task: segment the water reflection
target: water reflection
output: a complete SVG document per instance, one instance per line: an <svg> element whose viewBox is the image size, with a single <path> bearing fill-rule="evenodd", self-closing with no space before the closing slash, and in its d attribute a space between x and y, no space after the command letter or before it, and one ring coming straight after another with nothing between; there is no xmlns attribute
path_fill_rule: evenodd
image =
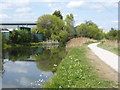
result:
<svg viewBox="0 0 120 90"><path fill-rule="evenodd" d="M46 82L53 74L56 70L58 65L65 56L66 54L65 47L59 47L57 46L50 48L52 46L47 47L43 46L45 47L30 47L12 48L4 50L3 51L3 67L2 69L3 73L2 77L3 81L3 88L41 88L44 82Z"/></svg>
<svg viewBox="0 0 120 90"><path fill-rule="evenodd" d="M3 59L8 59L12 61L17 61L24 60L30 58L31 55L39 54L43 53L43 48L39 47L40 48L36 47L20 47L18 48L11 48L4 50L3 51Z"/></svg>
<svg viewBox="0 0 120 90"><path fill-rule="evenodd" d="M63 47L59 47L61 48L54 49L44 50L44 53L34 56L32 56L36 58L36 63L38 68L43 70L46 71L50 71L55 72L57 68L58 65L65 56L66 55L65 52L65 48Z"/></svg>

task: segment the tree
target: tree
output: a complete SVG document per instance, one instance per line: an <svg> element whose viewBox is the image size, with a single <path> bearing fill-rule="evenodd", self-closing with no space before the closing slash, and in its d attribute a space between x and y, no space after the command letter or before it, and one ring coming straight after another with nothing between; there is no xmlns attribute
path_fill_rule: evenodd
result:
<svg viewBox="0 0 120 90"><path fill-rule="evenodd" d="M87 37L88 30L88 26L86 24L82 24L78 26L77 25L76 32L78 37Z"/></svg>
<svg viewBox="0 0 120 90"><path fill-rule="evenodd" d="M65 31L61 30L63 31L60 31L59 35L60 39L59 40L64 43L67 41L68 34L67 31L63 30Z"/></svg>
<svg viewBox="0 0 120 90"><path fill-rule="evenodd" d="M118 36L118 30L113 29L115 28L110 28L112 29L107 33L106 34L106 38L111 40L115 40L119 39Z"/></svg>
<svg viewBox="0 0 120 90"><path fill-rule="evenodd" d="M73 38L75 34L74 22L74 18L73 14L68 14L70 15L66 15L65 21L66 25L66 30L68 33L68 38Z"/></svg>
<svg viewBox="0 0 120 90"><path fill-rule="evenodd" d="M61 31L65 31L64 27L65 27L64 21L62 20L58 17L54 15L51 15L48 14L44 15L38 18L37 25L38 32L44 35L44 39L46 40L49 39L61 41L62 38L60 38L59 34Z"/></svg>
<svg viewBox="0 0 120 90"><path fill-rule="evenodd" d="M82 37L80 36L85 37L92 38L98 40L102 39L104 36L104 34L102 30L98 28L98 26L91 21L89 21L87 22L77 26L76 31L78 37Z"/></svg>
<svg viewBox="0 0 120 90"><path fill-rule="evenodd" d="M57 67L54 66L55 63L57 66L58 66L62 59L65 57L66 53L65 54L66 50L65 47L57 47L59 48L54 48L47 50L48 49L44 49L43 53L33 56L36 60L36 64L38 68L38 69L46 71L54 71L52 72L56 71Z"/></svg>
<svg viewBox="0 0 120 90"><path fill-rule="evenodd" d="M63 17L60 11L59 10L55 10L55 12L51 15L54 15L60 18L61 19L63 19Z"/></svg>
<svg viewBox="0 0 120 90"><path fill-rule="evenodd" d="M38 32L37 28L32 28L31 31L33 33L38 33L39 31Z"/></svg>
<svg viewBox="0 0 120 90"><path fill-rule="evenodd" d="M31 41L31 35L28 31L24 30L14 30L10 32L10 39L11 43L15 43L18 44L23 43L27 43Z"/></svg>

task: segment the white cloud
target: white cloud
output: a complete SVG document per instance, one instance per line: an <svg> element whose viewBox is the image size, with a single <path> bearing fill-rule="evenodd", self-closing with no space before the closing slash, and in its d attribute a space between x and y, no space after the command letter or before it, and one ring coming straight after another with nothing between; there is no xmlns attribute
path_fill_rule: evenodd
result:
<svg viewBox="0 0 120 90"><path fill-rule="evenodd" d="M17 13L13 15L14 17L18 19L23 19L21 20L26 19L34 19L34 15L35 17L34 13L28 12L24 12L26 13Z"/></svg>
<svg viewBox="0 0 120 90"><path fill-rule="evenodd" d="M1 0L0 3L0 9L1 11L6 10L10 10L20 6L20 7L23 6L23 7L28 5L29 4L29 0Z"/></svg>
<svg viewBox="0 0 120 90"><path fill-rule="evenodd" d="M88 8L93 9L95 9L97 12L101 12L107 9L104 7L103 6L103 5L97 3L96 5L92 5L94 4L90 5L90 8L88 4Z"/></svg>
<svg viewBox="0 0 120 90"><path fill-rule="evenodd" d="M0 14L0 19L5 19L10 17L6 14Z"/></svg>
<svg viewBox="0 0 120 90"><path fill-rule="evenodd" d="M33 81L30 80L30 78L25 77L21 77L19 81L21 85L25 86L29 86L31 84L29 83Z"/></svg>
<svg viewBox="0 0 120 90"><path fill-rule="evenodd" d="M102 29L103 27L102 26L98 26L98 28Z"/></svg>
<svg viewBox="0 0 120 90"><path fill-rule="evenodd" d="M15 66L9 63L4 66L4 67L8 72L19 73L27 73L28 71L25 66L21 66L21 65L18 67Z"/></svg>
<svg viewBox="0 0 120 90"><path fill-rule="evenodd" d="M79 8L77 9L81 8L82 9L94 9L98 11L99 12L101 12L111 8L119 6L117 4L118 0L91 0L87 1L89 0L84 1L80 0L81 1L73 1L67 2L69 3L65 6L68 8L75 9Z"/></svg>
<svg viewBox="0 0 120 90"><path fill-rule="evenodd" d="M61 0L36 0L34 1L46 2L59 2ZM65 0L63 0L63 1L64 1Z"/></svg>
<svg viewBox="0 0 120 90"><path fill-rule="evenodd" d="M0 10L8 10L13 9L11 4L4 3L0 3Z"/></svg>
<svg viewBox="0 0 120 90"><path fill-rule="evenodd" d="M91 0L94 2L95 1L101 5L102 6L107 8L114 7L118 7L118 4L119 0Z"/></svg>
<svg viewBox="0 0 120 90"><path fill-rule="evenodd" d="M112 3L119 2L119 0L93 0L91 1L102 2L111 2Z"/></svg>
<svg viewBox="0 0 120 90"><path fill-rule="evenodd" d="M13 16L17 18L18 19L34 19L32 18L36 15L35 14L31 12L31 8L29 7L24 7L16 9L16 12Z"/></svg>
<svg viewBox="0 0 120 90"><path fill-rule="evenodd" d="M118 23L118 20L114 20L116 21L111 21L114 23Z"/></svg>
<svg viewBox="0 0 120 90"><path fill-rule="evenodd" d="M68 2L72 0L70 0L29 0L32 2Z"/></svg>
<svg viewBox="0 0 120 90"><path fill-rule="evenodd" d="M27 12L31 10L31 8L27 7L23 7L25 8L19 8L15 11L18 12Z"/></svg>
<svg viewBox="0 0 120 90"><path fill-rule="evenodd" d="M66 9L65 4L66 3L49 3L48 5L50 9L54 12L56 10L61 10L61 11L65 9Z"/></svg>
<svg viewBox="0 0 120 90"><path fill-rule="evenodd" d="M3 0L4 3L8 3L14 5L25 5L29 3L31 1L29 0Z"/></svg>
<svg viewBox="0 0 120 90"><path fill-rule="evenodd" d="M77 8L84 5L86 3L83 1L70 1L67 5L66 7L69 8Z"/></svg>
<svg viewBox="0 0 120 90"><path fill-rule="evenodd" d="M25 66L30 66L30 64L29 63L19 62L21 61L16 61L15 64L25 67L23 66L27 67Z"/></svg>
<svg viewBox="0 0 120 90"><path fill-rule="evenodd" d="M18 3L22 4L32 2L67 2L71 0L2 0L3 2L12 3Z"/></svg>
<svg viewBox="0 0 120 90"><path fill-rule="evenodd" d="M75 23L75 26L77 26L81 24L82 23Z"/></svg>
<svg viewBox="0 0 120 90"><path fill-rule="evenodd" d="M103 30L104 33L108 33L110 31L108 30Z"/></svg>

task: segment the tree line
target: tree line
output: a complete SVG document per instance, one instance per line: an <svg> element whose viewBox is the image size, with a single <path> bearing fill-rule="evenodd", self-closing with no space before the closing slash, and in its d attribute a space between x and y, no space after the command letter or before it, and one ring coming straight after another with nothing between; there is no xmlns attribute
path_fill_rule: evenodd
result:
<svg viewBox="0 0 120 90"><path fill-rule="evenodd" d="M119 38L120 33L119 35L120 31L118 30L113 29L115 28L111 28L111 30L105 34L105 38L111 40L120 40L120 36Z"/></svg>
<svg viewBox="0 0 120 90"><path fill-rule="evenodd" d="M33 33L30 33L26 30L14 30L10 32L9 41L9 42L13 43L17 43L18 44L22 43L37 42L38 40L38 39L34 34L34 33L41 34L43 35L43 39L44 41L49 40L57 40L62 43L66 43L68 41L72 38L80 37L84 37L91 38L96 40L100 40L104 38L112 40L117 40L118 38L118 30L113 29L115 28L111 28L111 29L108 33L104 33L103 30L98 27L95 23L90 20L75 27L75 23L74 16L73 14L67 14L64 20L63 17L60 11L58 10L57 10L52 14L46 14L42 16L38 17L37 23L37 27L36 28L32 28L31 32ZM3 35L3 39L4 43L6 41Z"/></svg>
<svg viewBox="0 0 120 90"><path fill-rule="evenodd" d="M63 17L60 11L58 9L58 11L56 10L52 15L48 14L46 14L42 16L39 17L37 23L37 28L34 30L38 32L38 33L42 33L44 36L44 40L52 39L53 40L58 40L60 42L66 42L72 38L80 37L84 37L91 38L96 40L100 40L106 38L104 39L117 40L118 38L118 30L116 30L112 28L112 30L111 30L107 33L103 32L103 30L98 27L97 24L96 24L90 20L75 27L74 15L72 14L67 14L65 19L63 21Z"/></svg>
<svg viewBox="0 0 120 90"><path fill-rule="evenodd" d="M74 18L73 14L70 14L66 15L65 21L64 19L63 21L63 17L60 11L55 11L52 15L48 14L46 14L42 16L39 17L37 21L37 28L33 28L32 31L32 32L36 32L42 34L43 34L44 40L58 40L60 42L64 43L70 39L74 37L75 33L74 24Z"/></svg>

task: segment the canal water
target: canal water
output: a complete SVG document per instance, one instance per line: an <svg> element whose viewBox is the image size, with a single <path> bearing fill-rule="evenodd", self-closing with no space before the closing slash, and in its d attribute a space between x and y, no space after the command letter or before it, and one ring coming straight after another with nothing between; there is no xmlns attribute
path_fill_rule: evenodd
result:
<svg viewBox="0 0 120 90"><path fill-rule="evenodd" d="M57 69L57 67L60 63L62 59L66 56L66 52L65 47L55 46L43 46L45 47L39 46L41 47L22 47L16 48L16 47L3 50L2 53L3 54L2 61L2 70L1 68L2 73L1 78L2 76L2 88L42 88L44 83L46 82L53 76Z"/></svg>

